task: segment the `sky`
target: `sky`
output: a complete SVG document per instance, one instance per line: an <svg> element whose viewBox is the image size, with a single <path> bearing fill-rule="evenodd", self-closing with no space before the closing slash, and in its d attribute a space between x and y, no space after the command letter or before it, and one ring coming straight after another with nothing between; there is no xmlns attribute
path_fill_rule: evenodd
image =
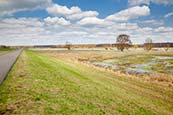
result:
<svg viewBox="0 0 173 115"><path fill-rule="evenodd" d="M94 44L111 43L115 43L118 35L123 34L129 34L131 41L135 44L142 44L146 41L144 40L149 38L153 40L153 42L173 42L173 0L0 0L0 45L53 45L64 44L67 42L74 44Z"/></svg>

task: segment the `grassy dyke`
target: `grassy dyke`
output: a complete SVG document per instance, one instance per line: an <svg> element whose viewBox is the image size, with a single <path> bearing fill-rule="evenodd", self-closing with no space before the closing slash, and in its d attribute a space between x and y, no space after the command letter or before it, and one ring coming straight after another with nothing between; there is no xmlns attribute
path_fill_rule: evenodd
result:
<svg viewBox="0 0 173 115"><path fill-rule="evenodd" d="M39 115L48 114L54 114L79 115L83 114L94 115L106 114L135 115L155 115L159 114L169 115L173 114L173 89L168 87L161 87L161 86L140 80L123 77L118 76L112 73L89 67L80 63L70 61L66 61L60 58L51 57L36 52L30 51L24 51L17 62L5 81L0 87L0 114L18 114L31 115L35 114Z"/></svg>

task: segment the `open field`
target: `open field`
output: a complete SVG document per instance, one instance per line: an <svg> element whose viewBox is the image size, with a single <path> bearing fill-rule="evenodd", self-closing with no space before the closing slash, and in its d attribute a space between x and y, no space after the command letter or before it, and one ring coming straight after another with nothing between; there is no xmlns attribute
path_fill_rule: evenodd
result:
<svg viewBox="0 0 173 115"><path fill-rule="evenodd" d="M173 48L171 48L167 51L164 50L164 48L156 49L152 49L157 51L146 51L141 48L136 49L132 48L128 50L124 50L124 52L122 52L118 51L115 47L113 50L106 50L103 48L80 48L82 49L77 48L70 50L70 51L66 49L58 48L31 48L31 50L38 51L46 53L58 53L58 57L64 56L71 59L73 58L84 59L84 60L86 59L90 61L97 60L101 60L108 59L116 57L130 56L132 55L149 54L153 54L153 55L157 54L168 55L172 55L173 57Z"/></svg>
<svg viewBox="0 0 173 115"><path fill-rule="evenodd" d="M132 55L137 55L145 53L148 54L156 54L161 52L145 52L140 50L120 52L111 50L112 51L44 51L35 51L25 50L22 54L12 70L5 81L0 87L0 114L15 114L30 115L37 114L35 115L51 114L55 115L56 114L77 115L86 114L90 115L107 114L116 114L125 115L129 114L142 115L158 115L162 114L167 115L173 115L173 82L172 78L168 78L167 82L157 81L150 79L141 78L135 77L129 77L125 75L118 74L113 72L91 66L82 62L85 61L102 60L111 58L127 56ZM172 52L165 52L161 51L163 55L172 54Z"/></svg>

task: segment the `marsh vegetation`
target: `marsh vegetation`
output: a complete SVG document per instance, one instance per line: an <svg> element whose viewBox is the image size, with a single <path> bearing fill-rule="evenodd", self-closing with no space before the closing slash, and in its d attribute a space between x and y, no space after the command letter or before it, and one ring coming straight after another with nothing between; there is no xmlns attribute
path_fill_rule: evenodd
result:
<svg viewBox="0 0 173 115"><path fill-rule="evenodd" d="M173 74L173 56L152 55L148 54L149 55L142 55L126 56L118 58L108 59L100 61L94 61L90 63L95 65L106 68L109 68L115 71L119 71L127 73L139 75L150 74Z"/></svg>

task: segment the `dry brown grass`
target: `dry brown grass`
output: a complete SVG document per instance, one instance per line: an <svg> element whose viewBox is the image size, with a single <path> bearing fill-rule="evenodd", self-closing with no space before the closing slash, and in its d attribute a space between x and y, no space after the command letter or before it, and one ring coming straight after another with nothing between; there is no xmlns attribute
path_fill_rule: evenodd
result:
<svg viewBox="0 0 173 115"><path fill-rule="evenodd" d="M155 74L157 75L144 76L143 79L152 83L154 83L165 86L172 87L173 89L173 76L171 75L159 75Z"/></svg>

